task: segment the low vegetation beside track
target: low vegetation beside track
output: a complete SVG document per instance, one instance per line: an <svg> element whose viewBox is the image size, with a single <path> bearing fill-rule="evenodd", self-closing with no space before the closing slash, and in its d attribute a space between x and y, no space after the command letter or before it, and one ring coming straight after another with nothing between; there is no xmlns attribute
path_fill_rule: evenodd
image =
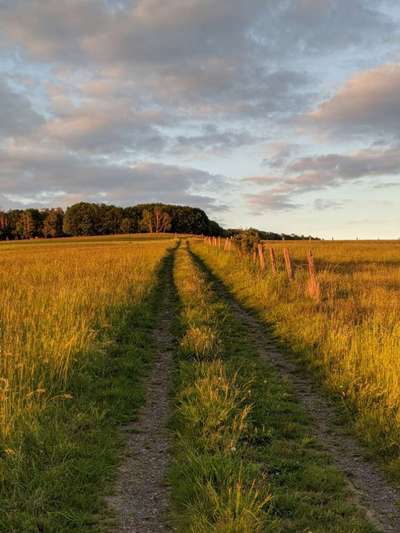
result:
<svg viewBox="0 0 400 533"><path fill-rule="evenodd" d="M266 268L263 272L251 255L239 255L233 246L229 252L194 240L193 248L207 263L216 275L223 280L240 302L260 316L282 342L314 370L339 401L340 408L375 457L381 457L391 475L400 481L400 244L396 242L316 242L266 243ZM313 248L316 270L321 292L320 301L315 301L307 292L308 279L306 257L309 247ZM282 248L287 248L291 255L294 279L289 281L283 259ZM276 251L278 273L272 274L268 252L270 246Z"/></svg>
<svg viewBox="0 0 400 533"><path fill-rule="evenodd" d="M312 423L290 388L267 361L261 360L247 326L234 316L231 305L218 290L205 265L189 250L182 248L176 257L175 281L180 300L179 347L177 357L177 375L175 384L176 412L173 426L176 434L176 458L171 473L174 520L179 531L248 533L265 531L285 533L302 531L348 533L365 533L375 531L375 527L367 522L362 511L355 505L344 476L335 467L332 460L315 439Z"/></svg>
<svg viewBox="0 0 400 533"><path fill-rule="evenodd" d="M89 531L103 510L101 496L111 478L122 442L117 426L131 418L143 401L143 379L152 356L150 330L157 317L158 280L160 264L174 240L145 243L76 244L66 241L61 245L2 245L0 252L0 531L33 532Z"/></svg>
<svg viewBox="0 0 400 533"><path fill-rule="evenodd" d="M398 263L392 252L383 247L380 261L370 249L356 248L353 263L345 253L340 261L326 243L313 243L321 298L317 301L308 295L304 258L308 243L290 244L295 279L289 280L283 268L280 245L275 243L278 273L261 272L253 257L209 246L197 239L183 239L179 248L173 238L128 241L117 238L0 244L0 512L0 531L33 532L110 531L115 523L104 502L111 492L126 438L120 428L140 415L139 408L145 403L146 379L157 351L157 330L160 326L161 301L171 309L177 343L172 391L174 410L170 426L175 450L169 476L171 487L171 519L178 531L232 533L322 531L364 533L376 531L356 503L345 479L316 438L313 423L297 397L267 357L261 357L255 335L262 335L262 346L269 343L262 321L303 361L308 361L339 399L340 411L356 422L360 434L377 449L381 445L391 472L398 472L397 378L398 329ZM253 332L233 298L260 315L261 321ZM165 304L165 287L172 280L171 268L175 277ZM216 280L222 279L233 297Z"/></svg>

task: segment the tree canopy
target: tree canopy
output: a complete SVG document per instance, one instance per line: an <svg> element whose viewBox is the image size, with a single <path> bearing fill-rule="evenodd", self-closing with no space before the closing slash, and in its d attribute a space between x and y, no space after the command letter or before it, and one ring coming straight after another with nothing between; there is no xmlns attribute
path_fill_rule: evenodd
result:
<svg viewBox="0 0 400 533"><path fill-rule="evenodd" d="M143 204L127 207L118 207L113 205L80 202L68 207L65 211L61 208L43 209L33 209L0 211L0 240L32 239L41 237L50 238L68 236L88 236L135 233L160 233L167 232L185 234L220 236L231 236L247 244L262 240L282 240L313 239L314 237L292 234L288 235L258 230L253 228L245 229L231 229L225 230L216 222L209 219L207 215L202 209L185 206L157 203Z"/></svg>
<svg viewBox="0 0 400 533"><path fill-rule="evenodd" d="M203 210L191 207L156 203L152 204L144 204L128 207L119 207L111 205L81 202L67 208L65 212L61 208L49 209L36 209L12 210L5 212L0 212L0 239L4 240L29 239L40 237L85 236L144 232L159 233L165 232L212 235L218 236L224 234L223 228L217 223L209 219Z"/></svg>

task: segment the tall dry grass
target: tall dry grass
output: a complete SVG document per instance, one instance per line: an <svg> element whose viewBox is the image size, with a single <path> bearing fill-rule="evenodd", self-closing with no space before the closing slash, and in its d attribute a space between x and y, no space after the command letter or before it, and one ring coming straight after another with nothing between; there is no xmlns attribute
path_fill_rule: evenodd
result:
<svg viewBox="0 0 400 533"><path fill-rule="evenodd" d="M85 364L93 349L102 349L99 335L110 326L123 305L139 303L155 281L155 271L171 242L162 241L155 243L105 243L101 245L61 243L54 245L5 245L0 248L0 440L6 443L11 437L14 442L18 441L18 431L24 432L34 428L37 413L51 402L69 401L68 380L72 368L77 364Z"/></svg>
<svg viewBox="0 0 400 533"><path fill-rule="evenodd" d="M239 258L235 251L226 252L198 243L192 246L227 284L244 304L256 310L267 322L272 324L276 333L297 352L301 352L322 375L327 385L343 399L353 414L356 429L367 443L388 458L388 467L400 478L400 242L294 242L268 243L276 250L280 273L272 275L266 254L267 268L263 274L251 258ZM322 300L318 304L307 295L306 253L312 247L322 293ZM282 247L288 247L294 264L296 278L290 283L283 268Z"/></svg>

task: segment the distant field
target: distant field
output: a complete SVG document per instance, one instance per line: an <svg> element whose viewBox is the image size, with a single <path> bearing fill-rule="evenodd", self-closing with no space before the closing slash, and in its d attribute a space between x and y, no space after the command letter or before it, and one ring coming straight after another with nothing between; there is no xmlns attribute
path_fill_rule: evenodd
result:
<svg viewBox="0 0 400 533"><path fill-rule="evenodd" d="M164 240L169 240L175 238L175 234L161 233L137 233L133 234L120 234L114 235L94 236L68 237L47 239L41 238L26 240L0 241L0 250L13 246L52 245L67 245L72 243L79 244L84 244L88 243L95 244L102 244L105 242L111 243L126 242L148 242ZM182 235L177 234L176 237L180 237Z"/></svg>
<svg viewBox="0 0 400 533"><path fill-rule="evenodd" d="M296 352L301 354L322 375L325 382L352 412L356 429L365 441L378 453L387 459L387 467L400 480L400 245L400 241L273 241L265 243L266 270L263 274L251 257L239 260L236 252L226 252L199 243L194 247L228 285L242 302L254 309L272 326L277 336ZM318 279L321 287L321 302L315 302L307 294L308 277L306 255L310 247L313 251ZM290 282L285 271L282 250L285 246L290 251L296 278ZM275 250L279 272L272 276L268 247Z"/></svg>
<svg viewBox="0 0 400 533"><path fill-rule="evenodd" d="M280 249L288 247L295 260L305 263L306 252L311 249L315 252L316 260L321 268L338 269L345 273L350 273L350 268L353 272L367 269L374 265L381 266L397 267L400 263L400 240L395 240L369 241L365 241L264 241L269 245L275 248Z"/></svg>

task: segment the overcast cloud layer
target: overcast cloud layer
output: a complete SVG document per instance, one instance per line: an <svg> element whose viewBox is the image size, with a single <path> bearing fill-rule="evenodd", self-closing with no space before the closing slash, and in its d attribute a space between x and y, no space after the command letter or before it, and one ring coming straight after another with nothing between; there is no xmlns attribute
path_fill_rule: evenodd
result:
<svg viewBox="0 0 400 533"><path fill-rule="evenodd" d="M150 201L158 201L196 205L227 226L256 226L277 231L341 237L400 237L399 208L400 186L400 5L394 0L223 0L38 0L0 0L0 208L67 205L82 199L124 205Z"/></svg>

